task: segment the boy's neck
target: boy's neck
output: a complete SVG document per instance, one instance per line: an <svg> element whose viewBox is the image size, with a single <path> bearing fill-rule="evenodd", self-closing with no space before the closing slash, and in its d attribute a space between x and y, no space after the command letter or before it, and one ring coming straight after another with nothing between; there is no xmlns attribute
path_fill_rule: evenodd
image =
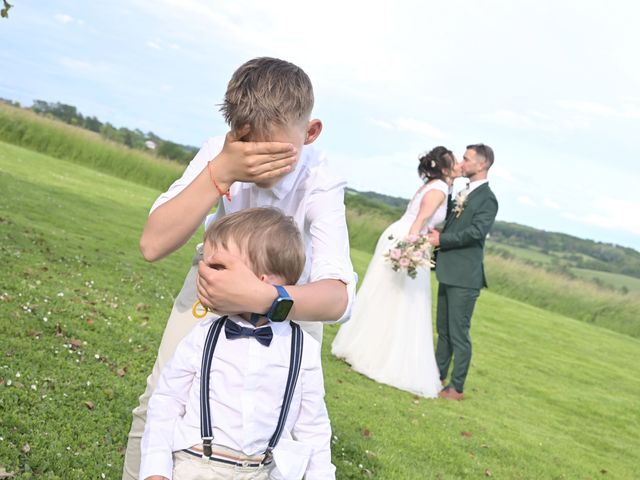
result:
<svg viewBox="0 0 640 480"><path fill-rule="evenodd" d="M250 323L255 327L260 327L266 325L268 322L267 316L249 313L243 313L238 315Z"/></svg>

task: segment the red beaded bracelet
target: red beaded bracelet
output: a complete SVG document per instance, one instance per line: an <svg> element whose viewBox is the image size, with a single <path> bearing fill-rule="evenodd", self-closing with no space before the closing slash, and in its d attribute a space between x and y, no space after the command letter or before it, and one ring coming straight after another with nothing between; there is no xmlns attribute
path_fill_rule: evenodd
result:
<svg viewBox="0 0 640 480"><path fill-rule="evenodd" d="M231 196L229 188L226 192L225 191L224 193L215 180L212 173L211 168L212 161L208 161L208 169L209 175L216 189L221 197L223 196L226 197L229 202L231 201Z"/></svg>

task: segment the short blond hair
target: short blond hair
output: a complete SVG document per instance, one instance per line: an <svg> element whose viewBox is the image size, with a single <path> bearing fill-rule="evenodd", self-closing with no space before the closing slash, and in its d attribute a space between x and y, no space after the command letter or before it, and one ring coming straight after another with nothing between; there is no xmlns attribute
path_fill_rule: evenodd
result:
<svg viewBox="0 0 640 480"><path fill-rule="evenodd" d="M234 243L247 258L253 271L257 275L265 274L281 276L289 286L295 284L303 272L305 261L305 250L300 232L292 217L286 215L276 208L266 207L245 209L225 216L212 223L205 232L204 241L215 247L228 248L229 243Z"/></svg>
<svg viewBox="0 0 640 480"><path fill-rule="evenodd" d="M268 138L271 129L274 125L283 126L290 122L306 120L310 117L314 102L313 87L307 74L299 67L287 61L268 57L260 57L247 61L235 71L229 83L220 109L228 125L234 130L238 130L246 125L250 126L252 135L260 135Z"/></svg>

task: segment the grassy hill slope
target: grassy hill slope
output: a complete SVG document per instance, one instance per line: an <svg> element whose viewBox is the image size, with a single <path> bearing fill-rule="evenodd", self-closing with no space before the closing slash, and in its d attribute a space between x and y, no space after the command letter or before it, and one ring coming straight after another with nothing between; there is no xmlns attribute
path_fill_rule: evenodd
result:
<svg viewBox="0 0 640 480"><path fill-rule="evenodd" d="M15 473L14 478L81 479L119 477L131 412L150 369L173 298L182 283L194 242L158 264L145 264L137 251L137 240L148 209L159 191L0 142L0 260L4 266L0 284L0 332L3 356L0 368L0 468ZM483 478L489 474L497 478L637 478L640 474L640 449L638 340L526 305L490 292L482 293L474 320L475 355L468 383L468 399L460 403L426 400L368 380L328 353L337 326L327 327L323 351L328 406L334 431L333 454L339 478L422 479ZM354 260L361 276L370 253L354 250Z"/></svg>

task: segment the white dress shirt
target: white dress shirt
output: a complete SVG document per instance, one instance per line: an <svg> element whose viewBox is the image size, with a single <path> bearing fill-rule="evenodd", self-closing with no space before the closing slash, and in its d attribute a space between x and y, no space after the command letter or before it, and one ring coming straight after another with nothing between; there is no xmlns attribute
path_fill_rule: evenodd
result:
<svg viewBox="0 0 640 480"><path fill-rule="evenodd" d="M467 187L468 191L468 193L470 193L482 185L486 183L488 183L488 179L482 179L484 180L479 180L468 183Z"/></svg>
<svg viewBox="0 0 640 480"><path fill-rule="evenodd" d="M357 278L350 260L349 240L345 215L344 195L345 181L330 173L326 156L309 145L304 145L295 169L269 189L263 189L252 183L236 182L230 187L231 201L222 197L214 214L207 217L205 227L215 219L247 208L268 206L277 207L286 214L293 217L302 234L305 247L306 259L305 268L297 284L303 284L324 279L339 279L347 285L348 303L344 313L338 322L346 321L350 315L357 282ZM151 211L176 196L201 173L209 161L220 153L224 144L224 137L215 137L207 140L186 169L181 178L174 182L167 191L160 196L152 206ZM309 332L309 323L305 322L304 328ZM321 323L315 327L321 329Z"/></svg>
<svg viewBox="0 0 640 480"><path fill-rule="evenodd" d="M222 330L215 349L211 368L210 385L210 401L214 443L241 451L247 455L258 455L264 452L275 430L283 400L289 369L292 330L289 321L275 323L269 322L273 332L273 339L269 347L260 344L254 337L242 337L228 340ZM163 475L171 480L173 467L172 452L202 444L200 425L200 390L202 354L207 333L215 317L199 322L179 344L172 358L164 367L158 385L149 402L146 425L141 447L141 463L140 478L144 479L151 475ZM300 371L281 441L290 447L298 441L302 450L313 449L304 476L308 479L335 479L335 468L331 463L330 445L331 433L330 424L324 400L324 387L320 356L320 344L303 331L303 353ZM253 329L251 324L236 315L228 320ZM274 451L277 468L287 468L287 465L278 465L278 458L288 459Z"/></svg>

